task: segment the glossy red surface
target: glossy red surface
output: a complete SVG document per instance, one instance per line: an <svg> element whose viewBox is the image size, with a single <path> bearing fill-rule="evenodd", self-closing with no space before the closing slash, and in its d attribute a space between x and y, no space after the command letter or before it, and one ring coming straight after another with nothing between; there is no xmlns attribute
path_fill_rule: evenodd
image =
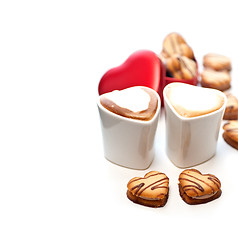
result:
<svg viewBox="0 0 238 240"><path fill-rule="evenodd" d="M148 50L142 50L138 51L129 56L129 57L123 64L117 67L111 69L105 73L101 79L98 87L99 95L108 92L115 90L121 90L129 87L136 86L144 86L149 87L153 89L158 92L159 91L161 76L161 62L157 55L153 52Z"/></svg>

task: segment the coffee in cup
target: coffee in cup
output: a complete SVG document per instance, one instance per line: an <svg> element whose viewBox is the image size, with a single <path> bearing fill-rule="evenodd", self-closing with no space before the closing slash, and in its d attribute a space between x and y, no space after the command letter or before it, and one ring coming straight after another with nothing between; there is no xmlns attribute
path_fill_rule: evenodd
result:
<svg viewBox="0 0 238 240"><path fill-rule="evenodd" d="M158 106L158 98L156 93L151 89L144 87L131 87L121 91L117 90L104 94L100 97L100 101L101 105L111 112L127 118L145 121L151 120L155 114Z"/></svg>
<svg viewBox="0 0 238 240"><path fill-rule="evenodd" d="M154 142L158 121L160 109L160 98L157 92L150 88L139 86L132 87L122 90L116 90L99 96L98 105L102 131L104 152L105 158L114 163L126 167L136 169L144 169L148 168L153 160L155 152L154 149Z"/></svg>
<svg viewBox="0 0 238 240"><path fill-rule="evenodd" d="M171 83L165 87L163 93L165 106L166 132L166 150L168 158L177 166L183 168L194 166L206 161L215 155L220 126L223 116L226 104L226 97L223 92L213 89L209 89L182 83Z"/></svg>
<svg viewBox="0 0 238 240"><path fill-rule="evenodd" d="M174 83L176 84L171 84L167 87L166 94L168 100L173 107L177 113L183 117L190 118L204 115L216 111L221 108L224 104L224 97L217 91L211 91L211 89L204 88L191 86L187 84Z"/></svg>

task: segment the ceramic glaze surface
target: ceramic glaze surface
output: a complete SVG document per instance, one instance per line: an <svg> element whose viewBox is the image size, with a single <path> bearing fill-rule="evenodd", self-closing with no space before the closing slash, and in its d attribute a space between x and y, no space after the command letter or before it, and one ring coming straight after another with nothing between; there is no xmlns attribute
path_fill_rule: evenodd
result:
<svg viewBox="0 0 238 240"><path fill-rule="evenodd" d="M224 103L222 107L216 111L211 113L196 117L192 118L186 118L179 115L175 110L169 101L166 95L167 86L163 91L164 97L166 116L166 152L169 159L178 167L184 168L194 166L206 161L216 154L216 150L217 142L220 126L224 112L226 104L226 99L225 95L221 91L220 93L224 98Z"/></svg>
<svg viewBox="0 0 238 240"><path fill-rule="evenodd" d="M98 100L98 106L101 123L104 151L105 158L114 163L126 167L136 169L145 169L149 167L152 162L154 158L154 140L156 132L158 121L160 109L160 99L158 94L156 93L158 97L158 106L155 114L153 118L148 121L144 121L132 119L120 116L109 111L102 106Z"/></svg>

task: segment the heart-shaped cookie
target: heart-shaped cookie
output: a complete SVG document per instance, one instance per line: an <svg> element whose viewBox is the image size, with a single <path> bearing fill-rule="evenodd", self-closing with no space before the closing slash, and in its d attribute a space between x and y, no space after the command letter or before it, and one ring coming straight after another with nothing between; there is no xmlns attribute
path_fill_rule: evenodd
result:
<svg viewBox="0 0 238 240"><path fill-rule="evenodd" d="M199 204L206 203L220 197L221 193L221 183L219 179L215 176L211 174L203 174L199 171L195 169L187 169L182 172L179 176L179 190L181 198L187 203L190 204Z"/></svg>
<svg viewBox="0 0 238 240"><path fill-rule="evenodd" d="M163 43L162 55L166 58L168 58L174 55L174 54L178 54L181 56L185 56L191 59L195 58L194 57L194 54L192 49L191 48L186 42L185 39L179 34L174 32L167 35L164 40Z"/></svg>
<svg viewBox="0 0 238 240"><path fill-rule="evenodd" d="M231 76L229 72L227 71L216 71L212 69L204 68L203 72L201 74L201 86L208 88L212 88L217 89L221 91L224 91L230 88L231 86Z"/></svg>
<svg viewBox="0 0 238 240"><path fill-rule="evenodd" d="M180 79L193 79L197 74L197 66L195 61L185 56L174 55L167 60L167 68L174 77Z"/></svg>
<svg viewBox="0 0 238 240"><path fill-rule="evenodd" d="M214 53L207 53L203 58L203 66L206 68L210 68L216 71L230 71L232 68L231 64L231 60L227 57L226 56Z"/></svg>
<svg viewBox="0 0 238 240"><path fill-rule="evenodd" d="M238 149L238 120L230 120L232 121L228 121L223 127L224 131L223 136L224 140L230 145L235 148Z"/></svg>
<svg viewBox="0 0 238 240"><path fill-rule="evenodd" d="M166 204L168 197L169 182L169 178L163 173L156 171L152 171L148 173L143 177L142 178L138 177L133 178L128 182L127 187L128 188L127 193L128 198L135 203L151 207L162 207Z"/></svg>
<svg viewBox="0 0 238 240"><path fill-rule="evenodd" d="M121 65L117 67L111 69L104 74L99 83L98 89L99 95L116 90L120 90L134 86L145 86L154 89L157 93L159 90L160 87L162 94L163 85L162 87L163 81L160 79L164 79L162 75L164 73L162 70L163 66L160 60L157 55L153 52L148 50L141 50L134 53Z"/></svg>
<svg viewBox="0 0 238 240"><path fill-rule="evenodd" d="M227 98L227 103L223 119L228 120L238 120L238 100L235 95L230 94L226 94Z"/></svg>

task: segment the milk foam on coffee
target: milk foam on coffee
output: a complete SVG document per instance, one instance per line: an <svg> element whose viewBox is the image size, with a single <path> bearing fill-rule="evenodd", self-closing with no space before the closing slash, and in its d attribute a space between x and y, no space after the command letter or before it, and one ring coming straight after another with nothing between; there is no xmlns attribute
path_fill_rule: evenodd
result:
<svg viewBox="0 0 238 240"><path fill-rule="evenodd" d="M126 108L134 112L137 112L142 111L148 109L150 100L150 97L148 93L146 92L141 88L137 87L132 87L134 88L128 88L122 91L116 90L106 94L105 93L105 97L109 99L113 102L117 104L118 106L122 108Z"/></svg>
<svg viewBox="0 0 238 240"><path fill-rule="evenodd" d="M169 101L179 115L189 118L204 115L215 111L219 109L223 106L224 102L224 97L220 94L218 90L199 87L181 83L175 83L169 85L166 92L166 95Z"/></svg>
<svg viewBox="0 0 238 240"><path fill-rule="evenodd" d="M147 121L151 119L154 115L156 111L158 103L158 99L156 93L151 89L143 87L135 86L137 87L132 87L122 90L115 90L111 92L101 95L100 100L101 105L110 111L116 114L129 118Z"/></svg>

